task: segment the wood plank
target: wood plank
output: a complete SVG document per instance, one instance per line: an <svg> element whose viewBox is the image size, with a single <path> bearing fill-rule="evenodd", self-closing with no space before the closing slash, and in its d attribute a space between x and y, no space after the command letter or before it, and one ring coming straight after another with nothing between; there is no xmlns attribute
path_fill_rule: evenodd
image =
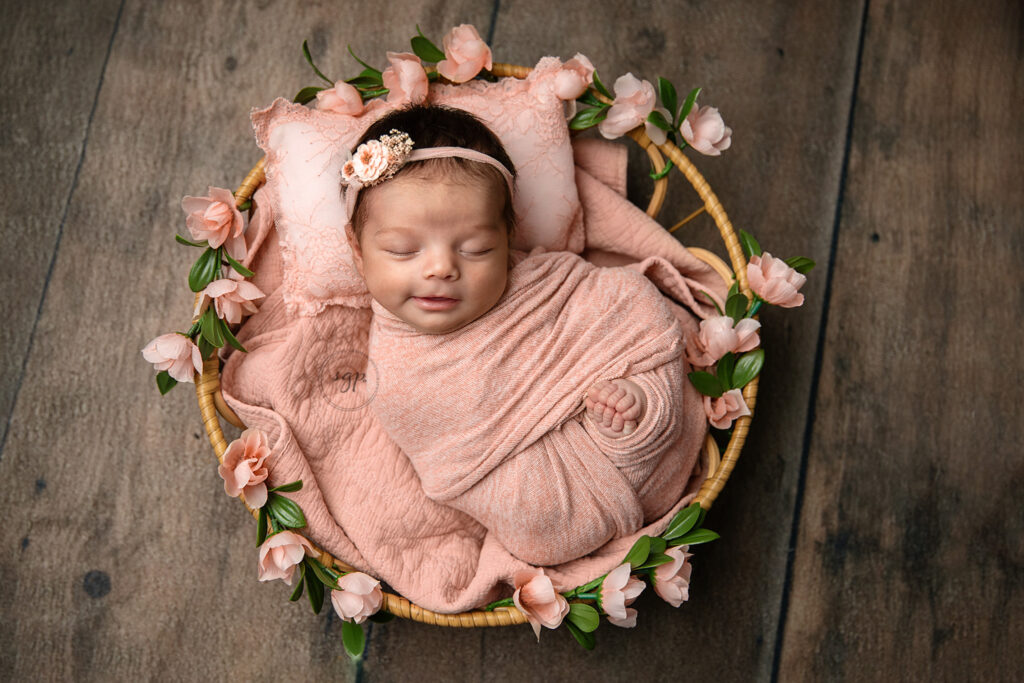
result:
<svg viewBox="0 0 1024 683"><path fill-rule="evenodd" d="M822 370L779 680L1022 680L1024 667L1019 645L1024 639L1024 510L1018 501L1024 480L1024 372L1012 341L1024 308L1024 196L1021 192L1024 141L1020 118L1024 77L1020 29L1024 15L1020 3L990 0L969 5L947 1L926 4L890 0L871 3L860 76L847 183L842 210Z"/></svg>
<svg viewBox="0 0 1024 683"><path fill-rule="evenodd" d="M736 225L755 234L771 252L784 256L802 254L826 264L830 247L863 4L858 3L776 2L746 4L662 2L568 4L552 13L549 5L535 0L501 4L493 44L498 60L530 65L548 53L568 59L578 51L591 57L608 86L625 71L652 81L660 74L682 87L705 86L700 103L718 106L734 132L733 147L719 158L695 158ZM824 267L813 274L805 288L808 302L798 311L768 310L762 317L768 356L753 430L738 468L708 517L707 525L723 534L724 539L697 551L690 601L676 611L654 595L640 596L638 629L626 632L604 623L599 629L597 650L585 653L566 632L543 631L539 646L527 627L486 630L481 636L465 632L416 640L422 626L394 622L375 632L366 671L373 680L396 680L430 661L449 642L460 658L479 636L485 644L484 678L488 680L605 680L626 677L661 681L674 666L698 680L765 680L770 678L802 445L825 280ZM695 209L696 195L683 192L680 178L662 216L674 222ZM711 220L702 217L683 230L682 241L700 246L719 245ZM644 203L650 185L640 152L631 162L631 196ZM475 679L474 669L451 669L457 679Z"/></svg>
<svg viewBox="0 0 1024 683"><path fill-rule="evenodd" d="M184 284L192 253L173 242L173 232L182 225L181 196L204 193L207 185L234 186L259 157L249 125L249 109L314 82L299 49L304 38L327 73L356 72L344 45L381 62L380 45L407 46L418 18L424 31L436 36L460 20L487 26L491 3L454 2L424 18L413 2L390 2L385 12L373 5L308 7L299 12L264 3L152 3L135 0L125 5L90 133L89 151L80 174L0 468L0 497L9 513L0 536L7 551L0 558L0 582L6 587L0 638L12 646L0 650L0 678L13 680L68 679L125 680L165 677L187 680L350 680L357 675L341 645L339 621L330 615L314 618L306 604L289 604L287 586L256 581L255 525L238 502L226 497L188 385L160 398L139 351L152 336L186 326L192 303ZM18 34L40 36L50 30L51 18L42 14L18 25ZM55 77L41 86L51 104L69 95L63 80ZM23 188L39 200L48 181L35 169ZM23 210L39 224L47 223L46 205ZM416 666L427 677L443 655ZM69 10L60 22L73 23L78 14Z"/></svg>
<svg viewBox="0 0 1024 683"><path fill-rule="evenodd" d="M0 299L0 347L4 350L0 357L0 442L1 446L19 383L46 278L88 130L89 119L118 10L118 0L105 0L84 6L79 3L8 3L0 29L0 87L5 95L0 100L0 163L7 188L14 182L18 190L0 193L0 233L4 239L0 254L0 285L9 295Z"/></svg>

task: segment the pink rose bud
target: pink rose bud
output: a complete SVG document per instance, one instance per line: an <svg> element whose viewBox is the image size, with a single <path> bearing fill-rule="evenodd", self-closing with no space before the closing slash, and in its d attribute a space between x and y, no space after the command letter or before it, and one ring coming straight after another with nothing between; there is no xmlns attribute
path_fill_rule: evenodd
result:
<svg viewBox="0 0 1024 683"><path fill-rule="evenodd" d="M474 26L467 24L462 24L452 29L443 39L443 47L446 58L435 65L439 74L453 83L462 83L473 78L483 69L489 70L493 67L491 50L479 35Z"/></svg>
<svg viewBox="0 0 1024 683"><path fill-rule="evenodd" d="M757 331L761 326L759 322L750 318L746 318L735 324L730 316L715 316L701 321L698 335L689 337L686 351L688 360L693 366L708 367L716 363L728 352L740 353L752 350L758 347L760 341Z"/></svg>
<svg viewBox="0 0 1024 683"><path fill-rule="evenodd" d="M174 332L157 337L150 341L142 351L145 360L153 364L158 371L167 371L170 377L179 382L193 383L194 379L194 373L202 374L202 356L197 346L186 336Z"/></svg>
<svg viewBox="0 0 1024 683"><path fill-rule="evenodd" d="M203 197L185 196L182 201L182 208L187 213L186 226L195 241L207 240L210 247L217 248L229 240L243 240L242 252L244 256L244 239L242 235L246 226L246 219L236 207L235 198L228 189L208 187L209 196ZM233 257L237 251L237 247L231 252Z"/></svg>
<svg viewBox="0 0 1024 683"><path fill-rule="evenodd" d="M420 104L427 98L429 82L426 73L418 57L411 53L398 53L387 51L386 55L391 65L383 71L382 76L383 84L389 91L386 99L388 103L397 107L407 104Z"/></svg>
<svg viewBox="0 0 1024 683"><path fill-rule="evenodd" d="M337 81L333 88L322 90L316 93L318 110L327 111L346 115L357 116L363 112L364 108L361 95L355 87L344 81Z"/></svg>
<svg viewBox="0 0 1024 683"><path fill-rule="evenodd" d="M200 296L195 312L197 314L206 309L208 300L212 299L218 316L231 324L240 323L243 315L250 315L259 311L255 303L265 297L263 292L251 282L229 278L224 278L213 281L206 286Z"/></svg>
<svg viewBox="0 0 1024 683"><path fill-rule="evenodd" d="M788 265L783 260L772 257L767 251L760 255L751 257L747 267L747 276L751 289L759 296L767 302L785 308L797 307L803 304L805 296L797 291L806 281L806 277Z"/></svg>
<svg viewBox="0 0 1024 683"><path fill-rule="evenodd" d="M218 472L224 481L226 494L234 498L244 493L246 502L253 508L261 508L266 502L268 494L265 482L269 474L264 462L271 454L266 434L260 430L251 428L243 431L239 438L231 442L223 454L223 462L218 468Z"/></svg>
<svg viewBox="0 0 1024 683"><path fill-rule="evenodd" d="M680 126L680 131L688 144L702 154L715 156L719 155L731 145L731 129L726 126L716 108L708 106L698 108L696 103Z"/></svg>
<svg viewBox="0 0 1024 683"><path fill-rule="evenodd" d="M539 642L541 625L551 629L557 628L568 613L570 608L567 600L555 590L549 577L544 574L542 569L532 568L517 571L513 577L515 589L513 600L516 607L524 612Z"/></svg>
<svg viewBox="0 0 1024 683"><path fill-rule="evenodd" d="M304 537L291 531L285 530L267 537L259 549L258 572L258 579L262 581L281 579L290 586L293 582L295 566L299 564L305 555L312 555L314 551L311 543Z"/></svg>
<svg viewBox="0 0 1024 683"><path fill-rule="evenodd" d="M590 60L578 52L574 57L565 63L557 74L554 81L554 94L562 100L574 100L582 95L593 81L594 68Z"/></svg>
<svg viewBox="0 0 1024 683"><path fill-rule="evenodd" d="M689 546L678 546L667 549L664 553L673 558L673 561L656 567L654 573L654 589L657 594L674 607L679 607L681 603L688 600L688 588L692 567L687 561L693 555L686 552Z"/></svg>
<svg viewBox="0 0 1024 683"><path fill-rule="evenodd" d="M707 396L703 397L705 410L711 424L718 429L728 429L736 418L752 415L743 397L740 389L733 389L723 393L722 397L714 398Z"/></svg>
<svg viewBox="0 0 1024 683"><path fill-rule="evenodd" d="M656 97L653 85L645 80L641 81L628 72L616 80L613 86L615 97L612 105L608 110L606 118L598 124L598 130L606 139L614 139L622 136L643 123L651 139L657 144L663 144L667 134L646 121L649 114L655 109ZM658 108L664 114L666 110Z"/></svg>
<svg viewBox="0 0 1024 683"><path fill-rule="evenodd" d="M343 620L361 624L370 616L379 611L383 602L383 594L381 590L379 581L361 572L352 572L339 578L338 583L342 590L331 590L331 600L337 614Z"/></svg>
<svg viewBox="0 0 1024 683"><path fill-rule="evenodd" d="M645 588L644 581L631 576L631 567L630 563L624 563L609 573L602 582L599 596L600 604L607 616L609 622L617 626L631 628L636 626L637 610L628 608Z"/></svg>

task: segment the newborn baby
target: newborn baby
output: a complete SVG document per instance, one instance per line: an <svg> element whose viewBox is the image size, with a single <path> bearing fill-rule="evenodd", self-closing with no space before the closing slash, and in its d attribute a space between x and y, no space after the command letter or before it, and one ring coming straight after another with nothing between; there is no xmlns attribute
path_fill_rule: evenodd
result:
<svg viewBox="0 0 1024 683"><path fill-rule="evenodd" d="M635 268L600 268L569 252L512 250L514 169L497 137L471 115L457 110L421 106L392 112L371 126L343 173L349 221L345 228L355 263L373 299L368 354L379 376L371 407L388 434L409 458L429 498L463 511L484 525L512 554L533 565L549 566L580 557L664 514L681 497L706 428L702 410L683 418L682 401L700 401L684 377L681 326L656 286Z"/></svg>

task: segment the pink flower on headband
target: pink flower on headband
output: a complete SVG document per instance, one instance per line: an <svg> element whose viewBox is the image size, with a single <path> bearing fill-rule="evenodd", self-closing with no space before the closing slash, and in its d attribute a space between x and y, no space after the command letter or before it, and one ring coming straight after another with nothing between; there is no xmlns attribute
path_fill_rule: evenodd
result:
<svg viewBox="0 0 1024 683"><path fill-rule="evenodd" d="M412 149L413 143L407 133L392 129L389 134L381 136L379 140L369 140L358 147L350 159L342 166L342 177L345 184L355 183L364 186L372 185L389 178L401 168Z"/></svg>
<svg viewBox="0 0 1024 683"><path fill-rule="evenodd" d="M386 55L391 65L382 72L383 87L388 88L387 103L398 107L408 103L421 104L427 97L429 83L427 75L418 57L411 53L398 53L387 51Z"/></svg>
<svg viewBox="0 0 1024 683"><path fill-rule="evenodd" d="M473 78L483 69L491 70L492 66L492 54L490 49L473 26L468 24L462 24L452 29L443 39L443 46L446 58L436 64L437 71L445 78L455 83L462 83Z"/></svg>

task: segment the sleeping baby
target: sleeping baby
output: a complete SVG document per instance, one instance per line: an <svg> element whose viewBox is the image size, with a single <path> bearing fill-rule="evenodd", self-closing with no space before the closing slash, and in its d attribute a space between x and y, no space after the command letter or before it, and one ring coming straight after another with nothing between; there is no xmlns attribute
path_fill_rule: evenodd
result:
<svg viewBox="0 0 1024 683"><path fill-rule="evenodd" d="M342 174L348 222L345 229L355 263L373 300L368 353L377 373L377 388L370 405L386 432L409 458L428 497L473 516L514 555L531 564L548 567L586 555L612 539L632 534L670 509L681 498L707 427L702 410L681 410L701 400L684 376L682 328L659 289L636 268L601 268L570 252L520 251L511 247L516 222L512 207L515 170L498 138L471 114L440 106L416 106L388 113L368 129Z"/></svg>

